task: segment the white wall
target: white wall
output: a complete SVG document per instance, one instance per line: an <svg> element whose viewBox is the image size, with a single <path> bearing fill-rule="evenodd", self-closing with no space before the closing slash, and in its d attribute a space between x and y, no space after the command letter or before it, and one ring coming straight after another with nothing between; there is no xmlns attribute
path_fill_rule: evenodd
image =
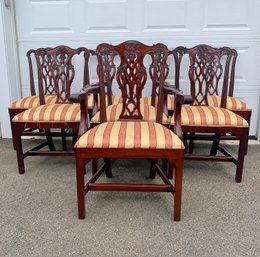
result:
<svg viewBox="0 0 260 257"><path fill-rule="evenodd" d="M10 5L10 7L6 6L4 1L0 1L0 58L1 56L0 65L0 81L1 85L0 102L0 113L1 135L3 137L11 137L10 122L9 123L8 107L11 102L21 96L21 86L19 82L18 62L16 40L14 18L14 12Z"/></svg>
<svg viewBox="0 0 260 257"><path fill-rule="evenodd" d="M257 126L259 119L260 74L258 64L260 57L260 21L259 17L260 5L260 0L158 0L43 0L14 0L16 9L19 55L21 72L22 90L23 95L29 95L28 66L26 56L27 49L45 46L52 46L60 44L66 44L73 47L82 46L93 48L101 42L117 43L130 39L136 39L148 43L163 42L170 48L182 45L190 47L200 43L205 43L214 46L227 46L234 47L238 52L239 56L237 62L235 95L245 101L253 107L252 121L250 135L257 135ZM181 82L186 84L186 80Z"/></svg>

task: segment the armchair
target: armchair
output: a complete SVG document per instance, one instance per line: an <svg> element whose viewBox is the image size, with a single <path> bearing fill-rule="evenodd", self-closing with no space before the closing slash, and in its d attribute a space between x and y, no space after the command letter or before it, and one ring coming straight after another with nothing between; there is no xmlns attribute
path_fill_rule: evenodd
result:
<svg viewBox="0 0 260 257"><path fill-rule="evenodd" d="M100 113L99 124L87 131L87 123L86 112L88 100L87 101L88 94L73 95L71 99L80 100L81 110L81 125L79 138L75 145L77 182L78 210L79 219L85 219L85 194L90 191L124 191L157 192L171 192L174 196L174 220L180 220L181 208L182 177L184 146L180 138L166 127L162 125L163 116L162 109L163 88L165 78L164 74L167 69L166 61L168 53L167 47L162 44L157 44L152 46L148 46L136 41L127 41L117 45L101 44L98 48L97 54L99 59L98 66L100 85ZM110 165L105 162L98 170L94 170L92 178L85 184L85 165L92 160L98 158L130 158L167 159L175 168L175 183L173 186L166 174L157 163L154 167L165 184L142 184L120 183L95 183L105 170L108 177L112 177L112 171ZM142 112L140 101L143 89L147 84L147 69L144 63L145 56L152 56L152 64L155 70L154 74L159 74L158 105L154 121L149 121L145 120L145 116ZM108 80L104 71L104 66L105 56L112 56L120 58L114 69L115 73L114 78L121 92L121 96L122 102L120 111L116 120L108 120L107 116L105 84ZM178 106L175 113L175 132L178 131L178 135L181 136L180 126L180 108L182 96L176 96L176 103Z"/></svg>

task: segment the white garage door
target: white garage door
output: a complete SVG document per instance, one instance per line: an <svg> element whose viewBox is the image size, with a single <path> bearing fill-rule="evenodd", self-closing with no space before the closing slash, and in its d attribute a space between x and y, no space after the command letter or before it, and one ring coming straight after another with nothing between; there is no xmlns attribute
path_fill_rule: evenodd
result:
<svg viewBox="0 0 260 257"><path fill-rule="evenodd" d="M74 47L83 46L94 48L101 42L117 43L130 39L136 39L148 43L163 42L170 48L182 45L190 47L200 43L209 44L213 46L228 46L233 47L237 50L239 55L237 63L235 95L245 101L253 107L252 123L250 134L255 136L257 132L260 86L260 70L258 65L260 58L260 21L258 17L260 12L260 1L254 0L137 0L14 0L15 5L18 37L18 44L23 95L30 95L26 53L29 49L34 48L64 44Z"/></svg>

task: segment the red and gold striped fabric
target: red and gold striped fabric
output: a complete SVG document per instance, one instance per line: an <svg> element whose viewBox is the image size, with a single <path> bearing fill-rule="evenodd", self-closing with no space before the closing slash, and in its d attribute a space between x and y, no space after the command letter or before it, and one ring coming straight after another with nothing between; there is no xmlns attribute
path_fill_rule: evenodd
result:
<svg viewBox="0 0 260 257"><path fill-rule="evenodd" d="M187 126L206 126L217 127L221 126L221 127L225 126L234 127L248 127L248 125L247 121L238 115L231 111L223 108L208 106L183 106L181 112L182 125ZM174 124L174 117L172 117L170 121L171 124Z"/></svg>
<svg viewBox="0 0 260 257"><path fill-rule="evenodd" d="M94 105L94 98L93 94L89 94L91 95L88 95L88 107L89 109L93 109ZM112 95L112 104L115 104L122 103L122 98L120 96ZM106 100L107 102L107 99Z"/></svg>
<svg viewBox="0 0 260 257"><path fill-rule="evenodd" d="M12 121L15 122L79 122L80 120L80 105L78 104L51 104L49 105L43 105L29 109L18 114L14 117Z"/></svg>
<svg viewBox="0 0 260 257"><path fill-rule="evenodd" d="M250 111L251 109L251 107L247 104L242 101L241 100L234 97L227 97L226 109L236 111ZM208 96L207 98L209 106L221 107L220 106L221 100L221 96L214 95L212 96Z"/></svg>
<svg viewBox="0 0 260 257"><path fill-rule="evenodd" d="M174 110L174 96L172 95L168 95L167 102L167 106L168 110ZM140 99L140 103L143 104L151 105L151 101L152 97L150 96L145 96ZM112 98L112 104L118 104L122 103L122 97L115 95L113 95ZM157 99L155 104L156 105L157 103Z"/></svg>
<svg viewBox="0 0 260 257"><path fill-rule="evenodd" d="M154 106L144 104L140 104L140 109L141 113L143 116L143 120L148 121L156 121L156 108L152 107ZM107 121L114 121L118 120L122 110L122 104L114 104L112 105L111 105L106 108L107 116ZM94 123L99 123L100 121L100 112L98 112L92 117L91 122ZM167 124L168 123L168 119L166 115L164 113L163 116L163 123Z"/></svg>
<svg viewBox="0 0 260 257"><path fill-rule="evenodd" d="M168 110L174 110L174 96L172 95L168 95L167 100L167 106ZM144 97L140 99L140 103L145 104L151 105L151 101L152 97L151 96L147 96L145 97ZM157 98L156 101L155 105L157 105Z"/></svg>
<svg viewBox="0 0 260 257"><path fill-rule="evenodd" d="M118 104L123 102L122 99L122 97L121 96L113 95L112 98L112 104Z"/></svg>
<svg viewBox="0 0 260 257"><path fill-rule="evenodd" d="M84 134L80 137L75 145L75 148L107 148L140 149L184 149L183 143L179 137L163 125L153 122L129 121L118 121L114 122L106 122L99 125L91 129Z"/></svg>
<svg viewBox="0 0 260 257"><path fill-rule="evenodd" d="M37 95L33 96L28 96L14 102L9 106L9 109L26 109L36 107L40 105L39 96L35 96ZM45 99L46 104L55 104L57 97L56 95L47 95L46 94Z"/></svg>

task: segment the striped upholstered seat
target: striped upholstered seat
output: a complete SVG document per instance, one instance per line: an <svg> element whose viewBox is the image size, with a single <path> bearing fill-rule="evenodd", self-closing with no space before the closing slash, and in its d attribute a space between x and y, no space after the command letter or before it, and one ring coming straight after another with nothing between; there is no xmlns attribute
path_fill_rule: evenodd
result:
<svg viewBox="0 0 260 257"><path fill-rule="evenodd" d="M106 148L149 149L184 149L184 146L180 138L171 131L162 125L154 122L130 121L118 121L114 122L108 122L102 123L88 131L80 137L75 146L75 148Z"/></svg>
<svg viewBox="0 0 260 257"><path fill-rule="evenodd" d="M117 95L112 95L112 104L120 104L124 101L122 101L122 97ZM140 102L142 104L146 104L151 105L151 96L147 96L142 98L141 97Z"/></svg>
<svg viewBox="0 0 260 257"><path fill-rule="evenodd" d="M248 111L252 110L251 106L250 106L239 99L234 97L227 97L226 109L234 111ZM220 107L221 100L221 96L216 95L212 95L207 97L208 103L209 106ZM174 110L174 97L170 95L169 95L167 99L167 106L168 110ZM146 96L148 97L144 97L141 99L141 103L147 104L151 104L151 96Z"/></svg>
<svg viewBox="0 0 260 257"><path fill-rule="evenodd" d="M40 104L39 96L33 95L35 96L28 96L18 100L12 103L9 107L9 109L27 109L39 106ZM48 104L53 104L56 102L57 96L55 95L46 95L45 98L45 103Z"/></svg>
<svg viewBox="0 0 260 257"><path fill-rule="evenodd" d="M248 127L248 125L247 121L238 115L233 112L223 108L208 106L183 106L181 112L182 125L185 126L194 126L221 127L225 126L228 127ZM172 124L174 124L174 119L172 118L170 122Z"/></svg>
<svg viewBox="0 0 260 257"><path fill-rule="evenodd" d="M167 100L167 106L168 110L174 110L174 96L172 95L168 95ZM146 96L140 99L140 101L141 103L151 105L151 101L152 97L150 96ZM157 100L156 103L157 105Z"/></svg>
<svg viewBox="0 0 260 257"><path fill-rule="evenodd" d="M234 97L227 97L226 108L226 109L234 111L249 111L252 109L251 106L250 106L239 99ZM207 97L208 103L211 106L220 107L221 97L222 96L212 95L214 96L209 96Z"/></svg>
<svg viewBox="0 0 260 257"><path fill-rule="evenodd" d="M65 121L72 122L79 122L80 120L80 108L79 104L51 104L49 105L43 105L29 109L18 114L13 118L13 122L67 122Z"/></svg>
<svg viewBox="0 0 260 257"><path fill-rule="evenodd" d="M37 95L33 96L28 96L18 100L12 103L9 107L9 109L27 109L39 106L40 105L39 96L35 96ZM55 95L46 95L45 98L45 103L48 104L55 104L57 99L57 96ZM88 97L88 108L91 109L93 108L94 104L94 98L92 94L91 93ZM112 99L115 99L115 103L119 102L119 100L117 100L121 97L115 97Z"/></svg>
<svg viewBox="0 0 260 257"><path fill-rule="evenodd" d="M143 119L147 121L155 121L156 119L156 108L150 105L144 104L140 104L140 110L143 116ZM119 116L122 110L122 104L115 104L108 106L106 109L107 117L107 121L115 121L119 119ZM91 120L92 123L99 123L100 121L100 112L97 112L93 117ZM163 123L168 123L168 119L166 115L164 113L163 115Z"/></svg>
<svg viewBox="0 0 260 257"><path fill-rule="evenodd" d="M167 102L167 106L168 110L174 110L174 96L172 95L168 95ZM145 96L140 99L140 103L143 104L151 105L152 96ZM114 95L112 97L112 104L117 104L122 103L122 98L120 96ZM156 106L157 102L157 100L155 104Z"/></svg>

